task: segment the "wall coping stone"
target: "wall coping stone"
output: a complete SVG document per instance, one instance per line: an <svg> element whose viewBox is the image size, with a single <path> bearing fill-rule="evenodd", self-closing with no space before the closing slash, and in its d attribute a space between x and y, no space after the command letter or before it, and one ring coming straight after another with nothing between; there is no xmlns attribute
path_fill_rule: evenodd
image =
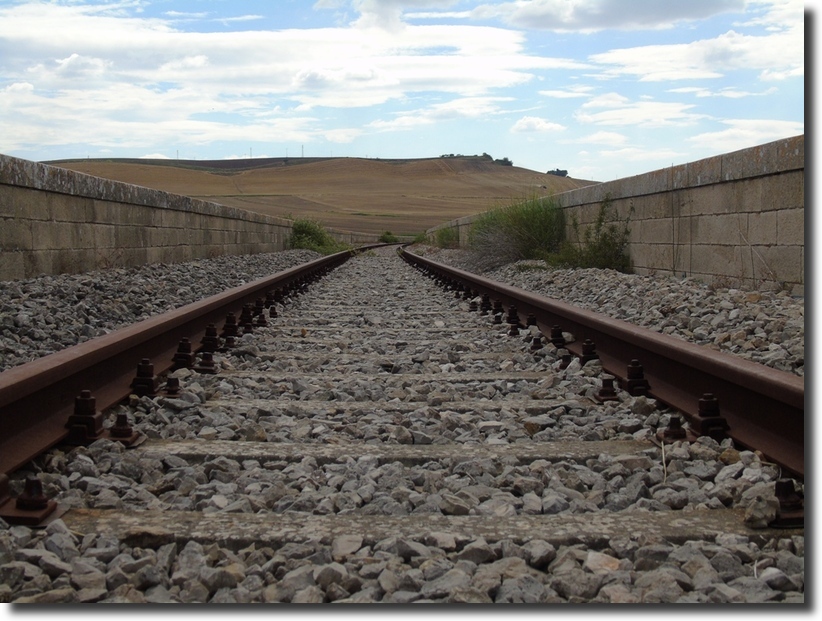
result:
<svg viewBox="0 0 822 621"><path fill-rule="evenodd" d="M276 226L290 227L291 220L264 215L190 197L98 177L91 175L6 155L0 154L0 184L15 186L100 200L156 208L195 213L204 215L251 221Z"/></svg>

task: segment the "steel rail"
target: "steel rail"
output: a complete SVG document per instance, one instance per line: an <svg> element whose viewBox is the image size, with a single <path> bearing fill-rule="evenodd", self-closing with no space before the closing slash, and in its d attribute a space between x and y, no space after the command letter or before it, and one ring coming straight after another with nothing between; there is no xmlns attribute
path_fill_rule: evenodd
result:
<svg viewBox="0 0 822 621"><path fill-rule="evenodd" d="M514 305L520 319L533 314L542 333L548 335L555 324L574 335L575 340L565 347L575 355L581 355L584 340L593 342L604 369L621 382L626 379L628 364L637 359L644 369L644 376L649 385L648 394L682 413L692 429L699 429L707 418L700 415L699 400L708 392L717 398L721 416L727 423L727 433L737 445L761 452L769 459L794 475L804 478L804 378L774 369L722 352L716 351L542 296L430 260L404 249L399 252L405 260L469 287L479 295L487 294L507 307Z"/></svg>
<svg viewBox="0 0 822 621"><path fill-rule="evenodd" d="M170 369L181 338L189 338L195 349L210 323L220 327L225 323L227 313L240 311L244 305L254 302L269 290L286 286L294 282L340 264L358 251L354 250L323 257L148 319L0 373L0 475L11 473L33 458L66 439L69 432L67 423L74 410L75 400L83 390L89 390L96 401L97 410L102 411L128 397L138 364L144 359L150 359L157 375Z"/></svg>

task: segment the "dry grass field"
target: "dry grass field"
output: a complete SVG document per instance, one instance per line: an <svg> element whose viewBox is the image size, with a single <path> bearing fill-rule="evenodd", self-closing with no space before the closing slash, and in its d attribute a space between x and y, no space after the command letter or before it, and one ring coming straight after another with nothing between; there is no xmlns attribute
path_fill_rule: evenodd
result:
<svg viewBox="0 0 822 621"><path fill-rule="evenodd" d="M215 162L168 160L84 160L48 162L53 165L97 176L202 199L254 212L283 217L316 219L331 228L363 232L414 235L438 224L463 216L477 213L533 195L545 196L594 183L495 163L485 157L454 157L408 160L385 160L350 158L298 158Z"/></svg>

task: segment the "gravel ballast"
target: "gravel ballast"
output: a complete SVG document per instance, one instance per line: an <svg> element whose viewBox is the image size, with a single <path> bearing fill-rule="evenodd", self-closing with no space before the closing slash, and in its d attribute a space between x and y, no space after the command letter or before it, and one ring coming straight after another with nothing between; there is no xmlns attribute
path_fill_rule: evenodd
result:
<svg viewBox="0 0 822 621"><path fill-rule="evenodd" d="M239 256L227 256L175 264L156 264L133 268L110 269L71 275L44 276L32 279L0 282L0 371L108 333L116 329L199 300L320 257L318 253L306 250L293 250L284 252Z"/></svg>
<svg viewBox="0 0 822 621"><path fill-rule="evenodd" d="M548 269L543 261L520 261L484 272L485 277L514 286L659 332L736 355L779 370L804 375L804 298L791 296L787 291L761 290L746 290L710 286L695 279L661 275L647 276L596 269ZM469 271L474 261L470 252L425 246L414 250L430 259Z"/></svg>
<svg viewBox="0 0 822 621"><path fill-rule="evenodd" d="M601 404L590 399L601 385L601 368L597 361L560 369L558 352L551 344L531 353L526 329L514 338L420 275L393 256L358 256L284 306L269 327L241 337L234 352L214 356L223 375L202 375L180 369L181 395L136 398L120 408L147 440L133 450L103 439L87 447L57 448L13 477L12 488L18 494L26 474L35 474L61 505L81 509L140 511L199 511L210 514L313 516L477 516L502 520L525 516L593 515L602 512L692 513L739 509L751 525L773 510L773 483L781 473L755 453L707 438L620 454L518 460L520 450L569 440L643 442L673 415L649 399L620 392L618 401ZM108 534L72 532L67 517L39 530L0 523L0 600L21 603L110 602L247 602L688 603L804 602L804 537L791 533L781 537L706 532L697 540L678 544L633 532L595 545L551 543L539 538L490 540L467 532L426 532L417 537L368 537L368 533L341 533L328 541L310 537L278 546L187 542L151 546L129 545ZM278 447L297 443L330 450L330 458L209 455L199 458L164 453L159 440L184 440L205 446L210 439ZM453 448L453 454L421 461L369 455L369 447L394 450ZM171 288L162 294L166 304L180 305ZM212 262L197 262L209 274L218 269ZM240 278L232 264L224 280Z"/></svg>

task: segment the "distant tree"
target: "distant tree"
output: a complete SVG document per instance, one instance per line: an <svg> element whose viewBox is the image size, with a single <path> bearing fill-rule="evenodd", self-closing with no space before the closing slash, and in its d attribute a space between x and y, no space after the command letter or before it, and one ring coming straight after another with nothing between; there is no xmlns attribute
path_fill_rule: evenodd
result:
<svg viewBox="0 0 822 621"><path fill-rule="evenodd" d="M513 162L507 157L503 157L505 158L495 160L495 163L502 165L509 166L513 166Z"/></svg>
<svg viewBox="0 0 822 621"><path fill-rule="evenodd" d="M566 177L568 174L568 170L555 169L547 171L547 174L549 174L561 177Z"/></svg>

